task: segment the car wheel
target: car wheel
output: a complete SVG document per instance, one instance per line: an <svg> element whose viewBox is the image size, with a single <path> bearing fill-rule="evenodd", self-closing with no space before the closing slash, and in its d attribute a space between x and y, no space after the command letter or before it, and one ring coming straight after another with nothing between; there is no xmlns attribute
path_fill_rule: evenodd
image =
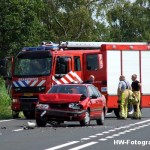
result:
<svg viewBox="0 0 150 150"><path fill-rule="evenodd" d="M85 115L84 119L80 121L80 125L82 126L86 126L90 125L90 112L87 110L85 113Z"/></svg>
<svg viewBox="0 0 150 150"><path fill-rule="evenodd" d="M45 127L46 125L46 121L43 119L38 119L40 118L36 119L36 123L38 127Z"/></svg>
<svg viewBox="0 0 150 150"><path fill-rule="evenodd" d="M101 118L96 120L98 126L99 125L104 125L105 115L104 111L103 110L100 117Z"/></svg>

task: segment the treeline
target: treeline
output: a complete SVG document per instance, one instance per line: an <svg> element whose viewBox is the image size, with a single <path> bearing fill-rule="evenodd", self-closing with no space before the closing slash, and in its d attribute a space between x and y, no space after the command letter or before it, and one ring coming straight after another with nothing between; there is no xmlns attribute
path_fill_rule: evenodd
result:
<svg viewBox="0 0 150 150"><path fill-rule="evenodd" d="M3 58L7 56L15 55L22 47L29 46L34 46L38 45L42 41L84 41L104 41L131 42L146 42L150 40L150 0L136 0L132 3L131 0L1 0L0 3L0 58Z"/></svg>

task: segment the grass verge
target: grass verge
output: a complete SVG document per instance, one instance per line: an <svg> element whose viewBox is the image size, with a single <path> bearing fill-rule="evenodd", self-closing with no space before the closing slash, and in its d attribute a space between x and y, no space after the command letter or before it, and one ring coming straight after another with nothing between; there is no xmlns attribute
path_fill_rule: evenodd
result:
<svg viewBox="0 0 150 150"><path fill-rule="evenodd" d="M11 111L11 106L10 108L11 102L11 100L7 92L7 90L5 86L5 82L2 78L1 76L0 78L0 120L3 119L8 119L12 118Z"/></svg>

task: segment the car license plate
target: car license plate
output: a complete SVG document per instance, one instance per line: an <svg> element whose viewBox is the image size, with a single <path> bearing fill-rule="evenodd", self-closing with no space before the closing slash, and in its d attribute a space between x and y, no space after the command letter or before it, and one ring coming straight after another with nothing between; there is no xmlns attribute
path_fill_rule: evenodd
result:
<svg viewBox="0 0 150 150"><path fill-rule="evenodd" d="M33 96L33 93L24 93L23 96Z"/></svg>

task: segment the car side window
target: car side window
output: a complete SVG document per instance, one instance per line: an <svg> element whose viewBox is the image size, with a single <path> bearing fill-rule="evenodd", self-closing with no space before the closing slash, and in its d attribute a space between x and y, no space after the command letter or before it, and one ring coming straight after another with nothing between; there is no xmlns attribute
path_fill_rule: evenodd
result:
<svg viewBox="0 0 150 150"><path fill-rule="evenodd" d="M98 89L92 85L91 84L92 91L93 89L94 95L96 95L97 97L101 97L102 96Z"/></svg>
<svg viewBox="0 0 150 150"><path fill-rule="evenodd" d="M88 86L89 95L91 98L94 94L93 90L92 90L91 86Z"/></svg>

